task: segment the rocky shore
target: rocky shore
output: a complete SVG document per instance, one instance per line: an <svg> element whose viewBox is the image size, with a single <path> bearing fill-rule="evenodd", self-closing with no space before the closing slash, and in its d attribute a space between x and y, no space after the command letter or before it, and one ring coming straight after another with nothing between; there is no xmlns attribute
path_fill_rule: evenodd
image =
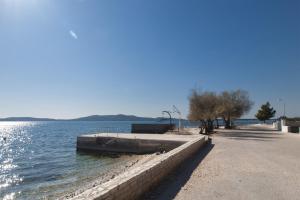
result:
<svg viewBox="0 0 300 200"><path fill-rule="evenodd" d="M112 168L108 171L100 173L95 177L93 178L86 178L88 179L82 181L82 184L70 189L67 193L63 193L59 198L55 197L52 198L55 199L64 200L69 199L83 192L88 189L90 189L106 182L109 181L119 175L132 168L140 166L154 158L158 156L160 156L156 154L150 154L146 155L120 155L119 159L125 161L120 164L122 165L117 165Z"/></svg>

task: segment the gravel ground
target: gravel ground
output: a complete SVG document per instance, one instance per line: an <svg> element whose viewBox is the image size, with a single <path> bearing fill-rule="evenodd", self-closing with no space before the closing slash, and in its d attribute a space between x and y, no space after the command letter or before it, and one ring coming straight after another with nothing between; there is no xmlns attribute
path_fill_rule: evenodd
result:
<svg viewBox="0 0 300 200"><path fill-rule="evenodd" d="M155 189L144 196L143 199L170 199L187 200L191 199L212 200L216 199L229 200L281 200L285 199L290 200L300 200L300 135L296 134L284 134L270 130L268 127L256 125L243 128L239 130L222 130L212 136L213 140L212 145L208 145L196 155L182 165Z"/></svg>

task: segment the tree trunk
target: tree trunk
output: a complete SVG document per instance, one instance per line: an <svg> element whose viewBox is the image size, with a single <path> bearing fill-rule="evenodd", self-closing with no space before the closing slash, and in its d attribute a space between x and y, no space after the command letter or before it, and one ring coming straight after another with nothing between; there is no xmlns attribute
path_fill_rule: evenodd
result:
<svg viewBox="0 0 300 200"><path fill-rule="evenodd" d="M216 125L217 123L216 127L218 130L219 126L219 123L217 118L215 119L216 121Z"/></svg>
<svg viewBox="0 0 300 200"><path fill-rule="evenodd" d="M213 120L209 120L211 119L207 120L207 133L212 133L214 128L213 124Z"/></svg>
<svg viewBox="0 0 300 200"><path fill-rule="evenodd" d="M206 121L203 121L203 124L204 134L207 134L208 132L208 126Z"/></svg>
<svg viewBox="0 0 300 200"><path fill-rule="evenodd" d="M231 121L229 117L229 119L223 118L225 126L225 129L231 129Z"/></svg>
<svg viewBox="0 0 300 200"><path fill-rule="evenodd" d="M200 130L199 134L204 134L204 122L202 120L200 121L201 125L199 126Z"/></svg>
<svg viewBox="0 0 300 200"><path fill-rule="evenodd" d="M213 132L214 129L213 120L201 120L201 125L199 126L200 130L199 134L205 134L207 135Z"/></svg>

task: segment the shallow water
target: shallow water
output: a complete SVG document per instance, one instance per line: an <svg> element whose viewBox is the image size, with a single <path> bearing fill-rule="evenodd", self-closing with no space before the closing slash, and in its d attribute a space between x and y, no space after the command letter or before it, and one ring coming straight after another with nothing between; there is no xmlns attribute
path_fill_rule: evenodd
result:
<svg viewBox="0 0 300 200"><path fill-rule="evenodd" d="M98 176L123 163L128 161L128 158L113 158L84 154L76 152L76 137L82 134L89 133L113 131L124 132L130 132L130 126L131 122L70 122L58 121L56 122L0 122L0 199L36 199L55 198L71 190L90 178Z"/></svg>

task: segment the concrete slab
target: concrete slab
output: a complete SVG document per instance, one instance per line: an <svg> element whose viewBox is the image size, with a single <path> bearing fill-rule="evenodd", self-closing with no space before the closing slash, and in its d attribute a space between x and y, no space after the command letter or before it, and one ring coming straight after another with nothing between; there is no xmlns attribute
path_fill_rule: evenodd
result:
<svg viewBox="0 0 300 200"><path fill-rule="evenodd" d="M195 135L197 134L190 135L172 134L152 134L144 133L146 134L121 133L99 133L95 134L91 134L83 135L79 136L79 138L94 137L110 137L128 139L135 139L154 140L162 140L179 141L183 141L185 142L190 141L198 137L203 136L204 135Z"/></svg>
<svg viewBox="0 0 300 200"><path fill-rule="evenodd" d="M159 152L165 151L169 151L187 142L203 137L202 135L198 135L192 134L188 135L170 134L135 134L113 133L100 133L96 134L93 134L78 136L77 141L77 150L86 151L90 151L106 153L124 153L143 154Z"/></svg>

